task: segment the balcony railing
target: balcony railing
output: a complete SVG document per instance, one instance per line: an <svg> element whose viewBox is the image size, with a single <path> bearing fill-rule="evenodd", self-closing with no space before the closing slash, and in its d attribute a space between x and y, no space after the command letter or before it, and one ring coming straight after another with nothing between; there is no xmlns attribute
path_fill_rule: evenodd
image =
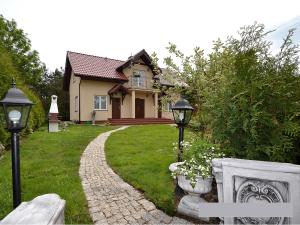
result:
<svg viewBox="0 0 300 225"><path fill-rule="evenodd" d="M130 76L129 79L128 84L127 82L124 86L128 88L146 89L153 89L153 79L149 79L144 77Z"/></svg>

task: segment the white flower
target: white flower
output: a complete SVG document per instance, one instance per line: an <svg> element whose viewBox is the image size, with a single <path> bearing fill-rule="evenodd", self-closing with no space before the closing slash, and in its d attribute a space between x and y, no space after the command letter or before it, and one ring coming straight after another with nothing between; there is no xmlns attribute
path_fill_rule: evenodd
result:
<svg viewBox="0 0 300 225"><path fill-rule="evenodd" d="M187 152L186 158L182 165L178 165L177 169L172 174L173 178L175 176L182 175L189 179L192 186L196 184L196 179L198 175L204 178L211 176L212 168L212 159L223 156L224 158L225 154L215 151L220 149L217 147L211 146L203 148L204 147L203 142L199 142L192 140L192 142L182 141L181 144L184 148L184 152ZM173 143L174 150L178 150L178 147L176 143Z"/></svg>

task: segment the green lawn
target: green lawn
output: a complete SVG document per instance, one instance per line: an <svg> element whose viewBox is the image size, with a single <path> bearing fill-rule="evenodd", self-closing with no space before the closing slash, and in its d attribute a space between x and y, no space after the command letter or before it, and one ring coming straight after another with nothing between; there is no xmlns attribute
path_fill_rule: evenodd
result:
<svg viewBox="0 0 300 225"><path fill-rule="evenodd" d="M92 222L89 215L87 207L87 202L84 195L79 174L80 156L89 142L101 133L113 129L112 127L106 127L86 125L71 125L64 131L56 133L48 133L45 127L35 132L28 137L23 139L21 145L21 169L22 201L28 201L39 195L50 193L56 193L66 200L65 220L66 224L74 223L79 224L87 224ZM0 161L0 219L6 216L12 209L12 196L11 173L11 161L10 152L7 152Z"/></svg>
<svg viewBox="0 0 300 225"><path fill-rule="evenodd" d="M146 125L142 126L132 126L124 130L112 134L108 139L105 146L107 160L110 166L126 181L135 187L144 192L145 196L155 204L159 208L171 215L175 213L174 202L174 185L168 169L169 165L177 160L177 153L173 151L172 144L173 142L177 142L178 134L178 130L174 127L166 125Z"/></svg>

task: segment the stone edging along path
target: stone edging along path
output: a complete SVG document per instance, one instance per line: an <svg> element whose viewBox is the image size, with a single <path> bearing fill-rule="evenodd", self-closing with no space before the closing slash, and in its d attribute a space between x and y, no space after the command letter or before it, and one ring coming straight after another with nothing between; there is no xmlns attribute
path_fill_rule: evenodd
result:
<svg viewBox="0 0 300 225"><path fill-rule="evenodd" d="M125 126L102 134L89 143L81 157L79 173L82 180L83 187L88 203L89 211L92 219L95 224L189 224L188 221L175 217L170 217L160 210L156 209L155 205L151 202L144 198L144 196L130 185L123 181L108 165L105 158L104 146L105 142L111 133L122 130L129 126Z"/></svg>

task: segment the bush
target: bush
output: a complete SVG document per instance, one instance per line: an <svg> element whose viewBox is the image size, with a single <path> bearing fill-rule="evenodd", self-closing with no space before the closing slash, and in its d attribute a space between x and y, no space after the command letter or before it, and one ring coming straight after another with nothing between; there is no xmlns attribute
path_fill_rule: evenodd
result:
<svg viewBox="0 0 300 225"><path fill-rule="evenodd" d="M45 114L40 100L38 96L31 90L25 85L20 74L14 66L9 52L0 44L0 78L1 76L0 83L0 95L1 99L3 99L8 89L10 88L12 79L15 78L17 83L17 87L22 90L27 97L29 99L35 104L32 108L29 119L27 129L22 132L23 135L37 128L43 124L45 120ZM5 145L9 144L9 134L4 128L4 124L0 123L0 142ZM1 106L1 112L0 114L3 120L3 111Z"/></svg>
<svg viewBox="0 0 300 225"><path fill-rule="evenodd" d="M187 126L189 128L193 131L196 132L203 132L203 128L201 123L199 121L195 120L191 120Z"/></svg>
<svg viewBox="0 0 300 225"><path fill-rule="evenodd" d="M300 80L298 68L297 46L293 45L291 39L293 32L291 29L283 44L279 53L275 56L271 54L269 48L270 44L266 39L266 33L262 25L247 26L242 30L240 39L230 39L223 51L230 52L227 56L230 60L228 64L221 65L226 68L222 75L222 85L220 85L215 94L210 96L207 100L212 117L212 127L214 140L221 144L226 151L227 155L242 158L260 160L300 163L300 150L299 146L300 136Z"/></svg>
<svg viewBox="0 0 300 225"><path fill-rule="evenodd" d="M181 65L177 66L171 57L167 57L165 61L169 75L176 76L175 80L179 80L179 84L185 83L189 87L184 89L180 86L172 90L178 91L184 94L197 109L193 119L197 122L191 124L192 128L204 133L205 137L210 137L211 141L220 144L229 156L247 159L300 163L300 80L298 54L298 47L292 41L294 30L290 30L283 43L278 54L274 55L270 50L271 43L266 39L269 32L265 31L264 25L256 24L244 27L240 30L238 38L229 37L225 42L218 40L214 42L214 47L208 57L204 55L204 51L199 48L194 48L194 55L186 56L177 49L176 45L172 44L168 47L170 53L180 61Z"/></svg>

